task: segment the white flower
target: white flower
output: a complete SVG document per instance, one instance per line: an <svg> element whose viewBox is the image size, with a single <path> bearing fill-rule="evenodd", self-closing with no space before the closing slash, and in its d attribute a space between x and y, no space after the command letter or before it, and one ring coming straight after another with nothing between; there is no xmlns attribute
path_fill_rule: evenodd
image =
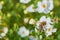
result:
<svg viewBox="0 0 60 40"><path fill-rule="evenodd" d="M0 2L0 11L2 8L2 4Z"/></svg>
<svg viewBox="0 0 60 40"><path fill-rule="evenodd" d="M29 40L38 40L38 37L36 36L29 36Z"/></svg>
<svg viewBox="0 0 60 40"><path fill-rule="evenodd" d="M53 25L47 24L45 30L45 34L47 37L51 35L52 35L52 33L56 32L57 29L52 27L54 26Z"/></svg>
<svg viewBox="0 0 60 40"><path fill-rule="evenodd" d="M44 12L42 13L48 14L53 8L53 0L43 0L42 2L38 2L38 8L36 10L40 13L41 13Z"/></svg>
<svg viewBox="0 0 60 40"><path fill-rule="evenodd" d="M0 36L1 38L7 35L5 33L1 33Z"/></svg>
<svg viewBox="0 0 60 40"><path fill-rule="evenodd" d="M28 20L28 18L24 18L24 23L28 23L29 18Z"/></svg>
<svg viewBox="0 0 60 40"><path fill-rule="evenodd" d="M23 26L19 29L18 33L21 37L25 37L29 35L29 30L28 30Z"/></svg>
<svg viewBox="0 0 60 40"><path fill-rule="evenodd" d="M8 30L5 26L4 28L4 33L7 33L8 31Z"/></svg>
<svg viewBox="0 0 60 40"><path fill-rule="evenodd" d="M39 28L41 26L39 25L44 26L48 24L53 24L53 23L49 17L47 19L46 16L42 16L38 22L37 23L37 28Z"/></svg>
<svg viewBox="0 0 60 40"><path fill-rule="evenodd" d="M30 19L29 24L35 24L35 20L34 19Z"/></svg>
<svg viewBox="0 0 60 40"><path fill-rule="evenodd" d="M1 33L0 34L0 38L1 38L5 36L6 36L7 32L8 32L8 28L6 27L4 27L1 31L0 29Z"/></svg>
<svg viewBox="0 0 60 40"><path fill-rule="evenodd" d="M48 26L47 24L45 30L46 28L45 33L45 34L48 38L49 35L52 35L52 29L53 25L52 27L50 24Z"/></svg>
<svg viewBox="0 0 60 40"><path fill-rule="evenodd" d="M20 0L21 3L26 4L30 2L32 0Z"/></svg>
<svg viewBox="0 0 60 40"><path fill-rule="evenodd" d="M31 12L35 12L34 5L33 4L29 6L26 8L26 11Z"/></svg>

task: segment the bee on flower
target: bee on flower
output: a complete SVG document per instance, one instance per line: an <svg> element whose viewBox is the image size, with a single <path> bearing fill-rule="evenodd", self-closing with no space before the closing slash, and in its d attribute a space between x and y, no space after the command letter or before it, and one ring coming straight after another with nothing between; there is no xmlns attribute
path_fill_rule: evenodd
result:
<svg viewBox="0 0 60 40"><path fill-rule="evenodd" d="M44 29L44 27L48 24L53 24L53 23L50 18L51 17L46 18L46 16L42 16L38 22L37 20L37 25L36 23L37 27L40 31Z"/></svg>
<svg viewBox="0 0 60 40"><path fill-rule="evenodd" d="M44 16L43 15L37 23L37 27L39 30L40 31L44 30L45 34L47 37L51 35L53 35L51 34L57 31L57 29L53 27L53 23L51 19L48 17Z"/></svg>

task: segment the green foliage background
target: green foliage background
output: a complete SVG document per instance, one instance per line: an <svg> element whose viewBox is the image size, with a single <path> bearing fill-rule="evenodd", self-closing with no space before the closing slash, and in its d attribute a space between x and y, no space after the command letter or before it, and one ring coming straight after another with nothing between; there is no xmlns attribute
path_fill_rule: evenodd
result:
<svg viewBox="0 0 60 40"><path fill-rule="evenodd" d="M6 25L8 28L9 30L7 34L3 39L0 39L0 40L28 40L28 37L25 38L22 38L17 34L18 33L18 30L20 28L20 26L23 26L23 25L26 26L26 28L28 28L29 30L34 30L35 27L35 25L30 25L30 24L24 24L24 21L23 20L26 17L32 18L35 19L37 21L40 17L43 16L43 15L50 16L51 18L54 18L55 16L57 16L59 20L58 20L59 21L58 24L55 24L55 27L57 28L57 32L53 35L50 37L47 38L43 34L43 39L42 40L60 40L60 0L55 0L53 1L54 2L54 9L52 10L53 11L53 14L51 16L50 13L49 14L40 14L36 12L33 13L24 14L24 9L26 9L24 8L26 6L26 7L29 6L30 4L35 4L35 7L36 7L36 3L38 0L31 0L31 2L27 4L23 4L19 2L19 0L0 0L0 3L1 1L4 1L3 7L2 10L0 10L0 16L2 16L2 19L0 20L2 22L2 24L0 24L0 25L2 25L2 24L8 24ZM33 34L32 35L38 35L38 34L34 33L34 31L33 31ZM40 2L41 0L39 0ZM5 26L5 25L4 25ZM0 26L1 27L1 26ZM44 34L44 33L43 33Z"/></svg>

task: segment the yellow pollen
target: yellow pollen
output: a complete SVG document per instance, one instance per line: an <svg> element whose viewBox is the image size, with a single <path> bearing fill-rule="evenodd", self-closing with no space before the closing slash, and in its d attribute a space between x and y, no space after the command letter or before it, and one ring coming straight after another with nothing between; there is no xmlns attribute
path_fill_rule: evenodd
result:
<svg viewBox="0 0 60 40"><path fill-rule="evenodd" d="M42 4L42 7L45 8L46 8L46 4Z"/></svg>
<svg viewBox="0 0 60 40"><path fill-rule="evenodd" d="M50 31L50 28L47 30Z"/></svg>

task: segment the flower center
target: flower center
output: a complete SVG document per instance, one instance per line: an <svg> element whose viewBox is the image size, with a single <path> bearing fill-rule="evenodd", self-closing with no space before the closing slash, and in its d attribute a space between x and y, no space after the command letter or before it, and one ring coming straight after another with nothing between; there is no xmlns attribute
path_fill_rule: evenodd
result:
<svg viewBox="0 0 60 40"><path fill-rule="evenodd" d="M26 33L24 32L23 30L22 34Z"/></svg>
<svg viewBox="0 0 60 40"><path fill-rule="evenodd" d="M50 28L47 30L50 31Z"/></svg>
<svg viewBox="0 0 60 40"><path fill-rule="evenodd" d="M54 22L57 23L58 23L58 18L54 18Z"/></svg>
<svg viewBox="0 0 60 40"><path fill-rule="evenodd" d="M56 21L56 18L54 18L54 21Z"/></svg>
<svg viewBox="0 0 60 40"><path fill-rule="evenodd" d="M45 8L46 8L46 4L42 4L42 7Z"/></svg>

